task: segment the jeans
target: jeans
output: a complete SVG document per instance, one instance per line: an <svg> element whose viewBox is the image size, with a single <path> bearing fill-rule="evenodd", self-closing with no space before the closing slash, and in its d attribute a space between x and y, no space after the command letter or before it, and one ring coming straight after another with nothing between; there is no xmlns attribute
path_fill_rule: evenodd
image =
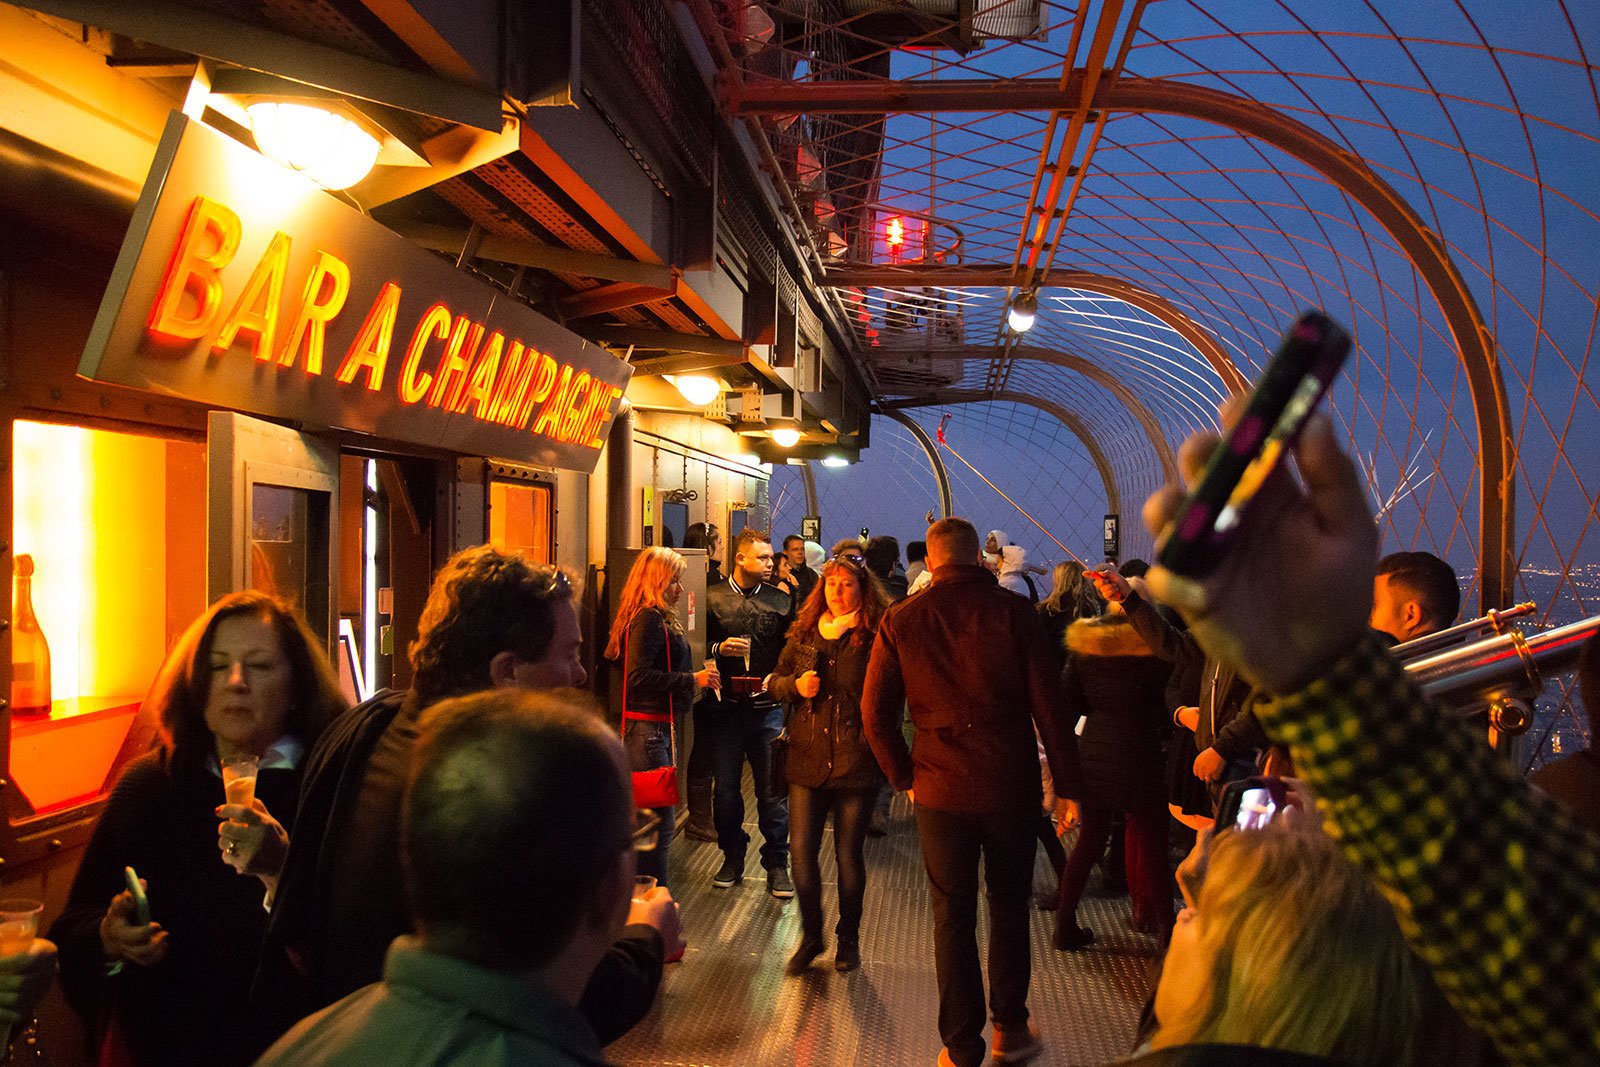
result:
<svg viewBox="0 0 1600 1067"><path fill-rule="evenodd" d="M713 730L714 745L713 758L715 785L713 808L719 846L726 857L742 864L749 838L743 829L744 805L742 793L743 765L747 760L751 767L757 801L758 824L762 834L761 859L763 867L770 869L788 866L788 823L787 800L770 794L770 746L782 730L783 714L781 707L758 708L724 705L716 714L719 720Z"/></svg>
<svg viewBox="0 0 1600 1067"><path fill-rule="evenodd" d="M985 1044L982 1033L985 1022L983 974L979 964L976 933L978 871L981 854L986 876L989 920L988 976L990 981L989 1014L997 1025L1024 1033L1029 1015L1026 1002L1031 975L1029 910L1038 818L1035 809L974 813L940 811L918 805L916 817L935 920L935 961L939 992L939 1030L944 1043L957 1067L975 1067L984 1060Z"/></svg>
<svg viewBox="0 0 1600 1067"><path fill-rule="evenodd" d="M1173 884L1167 849L1168 812L1157 806L1130 812L1126 815L1125 865L1132 902L1132 914L1135 926L1165 931L1172 927L1174 920L1172 901ZM1081 802L1081 827L1078 840L1061 877L1057 921L1061 924L1076 923L1075 913L1091 869L1104 853L1115 810L1087 798Z"/></svg>
<svg viewBox="0 0 1600 1067"><path fill-rule="evenodd" d="M671 744L669 734L670 724L630 719L626 722L623 739L625 750L632 770L643 771L671 765ZM637 873L654 876L662 886L667 884L669 846L675 829L675 806L652 809L661 818L656 849L637 854Z"/></svg>
<svg viewBox="0 0 1600 1067"><path fill-rule="evenodd" d="M864 842L876 791L872 786L862 789L814 789L790 784L788 800L792 831L793 873L805 940L822 943L822 883L819 859L823 829L830 811L833 815L835 852L838 870L839 918L834 932L841 943L858 944L866 881Z"/></svg>

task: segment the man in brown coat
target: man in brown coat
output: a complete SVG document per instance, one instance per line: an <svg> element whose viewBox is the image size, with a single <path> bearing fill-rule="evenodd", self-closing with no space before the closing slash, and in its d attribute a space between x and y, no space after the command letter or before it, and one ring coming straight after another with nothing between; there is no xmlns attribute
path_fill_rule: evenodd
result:
<svg viewBox="0 0 1600 1067"><path fill-rule="evenodd" d="M994 576L979 564L978 532L966 519L952 518L935 523L927 532L927 562L935 577L929 589L892 607L880 625L867 673L861 709L869 744L896 789L911 791L934 911L936 968L940 994L939 1025L945 1047L939 1063L975 1067L984 1060L984 991L975 931L979 858L984 859L989 905L989 1008L995 1025L994 1054L999 1063L1022 1063L1037 1056L1044 1047L1028 1024L1027 994L1030 978L1029 905L1041 788L1034 729L1043 740L1058 796L1077 797L1081 783L1074 736L1063 726L1061 685L1045 633L1030 602L1000 588ZM908 750L899 725L905 704L916 729L915 751Z"/></svg>

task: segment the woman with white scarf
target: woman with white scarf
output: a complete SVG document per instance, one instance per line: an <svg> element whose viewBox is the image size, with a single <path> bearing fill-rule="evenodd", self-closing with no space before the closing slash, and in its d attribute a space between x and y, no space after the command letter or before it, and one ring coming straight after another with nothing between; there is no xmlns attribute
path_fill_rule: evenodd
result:
<svg viewBox="0 0 1600 1067"><path fill-rule="evenodd" d="M801 974L826 949L822 928L820 845L825 822L832 812L839 885L839 914L834 967L842 973L860 965L859 932L865 888L864 842L876 794L885 779L863 733L860 699L877 626L890 600L864 563L838 555L821 569L822 578L801 608L768 686L771 693L788 707L786 763L793 875L801 912L802 938L787 966L789 974Z"/></svg>

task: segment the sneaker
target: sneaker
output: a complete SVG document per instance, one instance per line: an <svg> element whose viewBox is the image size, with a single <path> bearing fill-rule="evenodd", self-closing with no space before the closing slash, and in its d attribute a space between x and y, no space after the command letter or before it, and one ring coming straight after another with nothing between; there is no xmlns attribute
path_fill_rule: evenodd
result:
<svg viewBox="0 0 1600 1067"><path fill-rule="evenodd" d="M793 976L799 975L807 970L817 957L821 955L825 947L821 939L803 938L788 961L785 968L786 974Z"/></svg>
<svg viewBox="0 0 1600 1067"><path fill-rule="evenodd" d="M834 967L837 972L844 973L857 969L861 965L861 960L858 942L851 940L845 940L841 939L836 948L834 962Z"/></svg>
<svg viewBox="0 0 1600 1067"><path fill-rule="evenodd" d="M730 888L742 882L744 865L742 860L737 860L726 855L723 864L713 879L712 884L715 888Z"/></svg>
<svg viewBox="0 0 1600 1067"><path fill-rule="evenodd" d="M991 1057L994 1063L1009 1064L1025 1063L1039 1056L1045 1049L1035 1026L1030 1023L1024 1027L1001 1027L998 1023L994 1027Z"/></svg>
<svg viewBox="0 0 1600 1067"><path fill-rule="evenodd" d="M787 867L776 867L768 869L768 881L769 891L772 896L779 899L789 899L795 897L795 890Z"/></svg>

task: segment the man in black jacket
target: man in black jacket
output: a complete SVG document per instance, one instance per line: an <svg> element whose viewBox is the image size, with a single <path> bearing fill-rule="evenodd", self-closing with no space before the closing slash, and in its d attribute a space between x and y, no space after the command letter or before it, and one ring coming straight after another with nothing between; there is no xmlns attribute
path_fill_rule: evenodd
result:
<svg viewBox="0 0 1600 1067"><path fill-rule="evenodd" d="M744 832L743 769L747 761L752 770L762 837L761 858L772 896L785 900L795 895L788 869L788 818L786 797L776 795L770 780L771 743L781 734L783 711L766 691L766 680L775 667L795 612L791 596L767 583L773 571L773 549L765 534L746 529L737 538L732 576L707 590L709 651L714 655L724 684L698 705L695 715L713 719L715 786L713 811L724 862L712 881L715 888L730 888L742 882L749 836Z"/></svg>
<svg viewBox="0 0 1600 1067"><path fill-rule="evenodd" d="M917 826L933 905L942 1066L975 1067L985 1060L984 1024L988 1013L995 1022L993 1058L1000 1063L1022 1063L1037 1057L1044 1047L1030 1025L1027 998L1030 981L1029 903L1042 792L1036 744L1042 741L1058 796L1075 799L1083 792L1075 738L1065 722L1058 667L1037 614L1026 600L1000 588L995 577L979 564L978 531L967 520L949 517L930 526L926 539L933 585L889 609L879 626L860 703L867 741L895 788L914 792ZM987 1014L976 934L980 856L987 890L989 1007ZM908 748L900 727L905 706L917 731L915 749ZM1075 800L1065 800L1060 815L1075 822Z"/></svg>
<svg viewBox="0 0 1600 1067"><path fill-rule="evenodd" d="M578 656L582 641L571 584L564 572L483 546L456 553L437 574L409 653L415 672L411 691L384 691L346 714L325 731L306 763L296 827L274 897L267 936L252 998L266 1015L283 1026L381 978L385 953L393 939L413 930L403 883L398 832L402 796L423 711L446 698L498 687L543 690L582 686L586 676ZM604 1044L620 1036L648 1012L659 985L665 955L680 948L676 905L662 888L632 911L627 928L591 976L579 1008Z"/></svg>
<svg viewBox="0 0 1600 1067"><path fill-rule="evenodd" d="M819 580L819 574L807 565L804 539L795 533L786 537L783 542L783 553L788 560L795 583L794 603L797 611L810 595Z"/></svg>

